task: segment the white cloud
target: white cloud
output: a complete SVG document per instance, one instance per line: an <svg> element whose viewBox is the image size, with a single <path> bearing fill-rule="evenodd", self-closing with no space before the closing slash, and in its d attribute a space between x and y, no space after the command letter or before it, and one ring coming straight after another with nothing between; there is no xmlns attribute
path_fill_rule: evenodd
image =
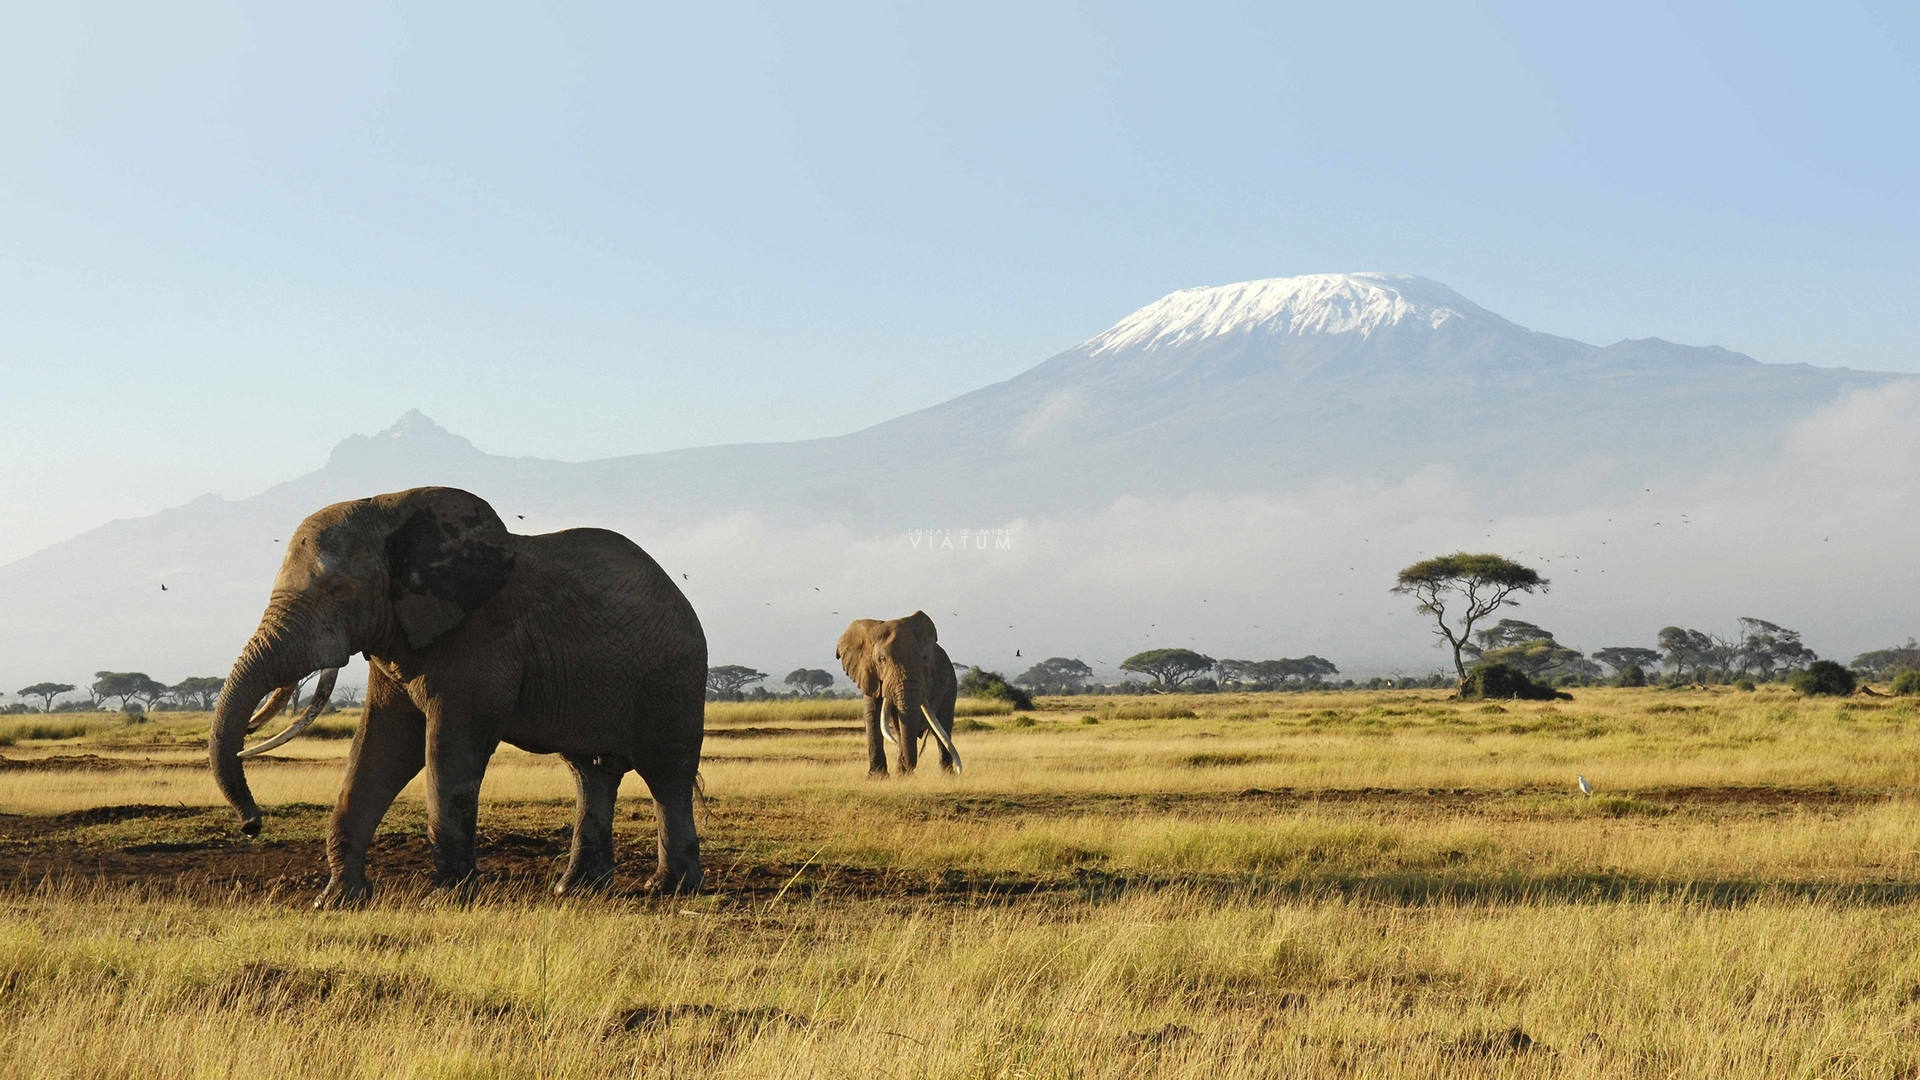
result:
<svg viewBox="0 0 1920 1080"><path fill-rule="evenodd" d="M1729 631L1738 616L1756 615L1803 630L1814 649L1844 659L1920 631L1920 566L1912 556L1920 507L1920 387L1897 385L1849 396L1797 427L1779 457L1746 470L1730 469L1681 489L1645 491L1626 501L1571 513L1540 514L1474 497L1468 479L1435 468L1390 484L1327 483L1290 496L1128 497L1095 514L995 522L933 522L952 531L952 547L914 543L914 535L860 536L840 527L776 528L750 515L736 515L655 540L656 556L689 572L688 590L708 627L715 662L832 667L832 643L848 618L930 612L955 658L1008 670L1056 653L1113 664L1132 651L1160 645L1189 646L1222 658L1322 653L1351 671L1430 670L1443 662L1407 601L1387 593L1399 568L1428 555L1459 549L1497 551L1535 565L1553 581L1549 595L1528 598L1515 614L1548 626L1579 648L1646 643L1669 622ZM981 528L1005 529L981 546Z"/></svg>

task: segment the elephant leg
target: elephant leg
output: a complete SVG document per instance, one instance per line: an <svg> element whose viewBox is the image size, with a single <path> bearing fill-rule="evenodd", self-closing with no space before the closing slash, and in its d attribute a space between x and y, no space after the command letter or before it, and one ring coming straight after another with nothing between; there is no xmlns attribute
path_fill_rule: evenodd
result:
<svg viewBox="0 0 1920 1080"><path fill-rule="evenodd" d="M454 721L443 715L432 719L427 728L427 811L429 836L433 847L436 870L434 880L435 887L450 887L465 884L474 877L478 794L491 753L497 744L497 734L490 738L468 723Z"/></svg>
<svg viewBox="0 0 1920 1080"><path fill-rule="evenodd" d="M326 908L362 904L371 897L371 886L365 872L365 859L378 824L399 792L421 771L425 759L425 719L397 687L379 678L376 667L370 677L368 700L351 748L345 779L332 816L327 845L330 880L314 906Z"/></svg>
<svg viewBox="0 0 1920 1080"><path fill-rule="evenodd" d="M614 871L613 820L618 789L627 769L624 762L616 763L607 758L567 754L566 759L574 774L576 782L576 813L568 868L554 891L560 895L603 888L611 883Z"/></svg>
<svg viewBox="0 0 1920 1080"><path fill-rule="evenodd" d="M886 720L884 703L882 699L870 697L865 700L865 718L870 778L885 778L888 774L885 747L881 726Z"/></svg>
<svg viewBox="0 0 1920 1080"><path fill-rule="evenodd" d="M698 890L703 879L693 807L696 774L693 768L642 772L655 804L658 867L645 886L650 890L692 894Z"/></svg>

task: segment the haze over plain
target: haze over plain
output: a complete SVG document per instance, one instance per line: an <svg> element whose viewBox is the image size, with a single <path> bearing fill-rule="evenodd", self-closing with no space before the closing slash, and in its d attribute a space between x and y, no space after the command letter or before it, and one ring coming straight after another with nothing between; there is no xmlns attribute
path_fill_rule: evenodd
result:
<svg viewBox="0 0 1920 1080"><path fill-rule="evenodd" d="M1521 328L1436 282L1400 274L1304 275L1176 292L1015 378L848 435L799 442L744 444L576 463L491 455L415 410L382 432L340 442L325 467L238 502L209 496L158 516L114 524L0 570L0 591L16 599L0 617L18 657L64 671L106 654L166 670L217 670L260 607L286 535L313 508L366 493L436 482L482 492L517 532L596 524L632 535L676 575L704 615L716 663L747 662L771 671L824 664L838 627L857 614L933 613L956 659L1001 668L1022 666L1014 656L1081 655L1107 675L1132 651L1174 644L1225 656L1327 655L1349 672L1423 672L1434 665L1421 628L1386 590L1399 566L1454 547L1502 551L1541 567L1556 585L1525 612L1580 647L1648 643L1667 622L1718 627L1750 614L1802 628L1815 648L1847 657L1907 633L1913 568L1897 538L1920 524L1920 377L1761 363L1732 352L1645 339L1598 347ZM49 626L38 613L61 608L93 614Z"/></svg>

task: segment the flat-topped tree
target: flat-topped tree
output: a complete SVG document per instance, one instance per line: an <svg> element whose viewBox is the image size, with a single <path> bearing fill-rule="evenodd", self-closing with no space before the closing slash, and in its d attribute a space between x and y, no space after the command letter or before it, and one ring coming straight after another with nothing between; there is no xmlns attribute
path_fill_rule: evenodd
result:
<svg viewBox="0 0 1920 1080"><path fill-rule="evenodd" d="M708 668L707 676L707 689L710 694L724 698L738 694L747 686L768 678L767 674L743 665L721 665Z"/></svg>
<svg viewBox="0 0 1920 1080"><path fill-rule="evenodd" d="M783 680L786 685L794 688L797 693L806 696L814 696L831 688L834 676L822 669L799 668L788 673Z"/></svg>
<svg viewBox="0 0 1920 1080"><path fill-rule="evenodd" d="M121 672L99 671L90 689L96 699L119 698L123 707L139 699L149 707L169 689L143 672Z"/></svg>
<svg viewBox="0 0 1920 1080"><path fill-rule="evenodd" d="M1862 653L1853 660L1850 666L1873 679L1885 678L1899 671L1920 670L1920 643L1910 637L1904 645Z"/></svg>
<svg viewBox="0 0 1920 1080"><path fill-rule="evenodd" d="M1185 683L1213 668L1215 664L1214 658L1183 648L1160 648L1133 654L1119 665L1121 670L1150 675L1159 689L1176 690Z"/></svg>
<svg viewBox="0 0 1920 1080"><path fill-rule="evenodd" d="M1610 646L1595 650L1591 655L1592 658L1614 669L1616 675L1624 674L1628 668L1637 667L1643 670L1656 666L1661 661L1661 654L1658 650L1641 647L1619 646Z"/></svg>
<svg viewBox="0 0 1920 1080"><path fill-rule="evenodd" d="M76 689L75 685L49 682L42 682L21 689L16 693L23 698L37 697L43 699L43 711L51 713L53 698Z"/></svg>
<svg viewBox="0 0 1920 1080"><path fill-rule="evenodd" d="M1092 668L1076 658L1050 657L1034 665L1013 680L1016 684L1028 687L1039 693L1076 693L1093 676Z"/></svg>
<svg viewBox="0 0 1920 1080"><path fill-rule="evenodd" d="M1420 561L1400 571L1392 593L1411 595L1418 601L1417 611L1435 619L1435 635L1443 638L1450 647L1461 687L1465 686L1467 675L1463 659L1476 623L1502 607L1516 605L1515 593L1546 592L1550 583L1534 570L1495 554L1458 552ZM1455 621L1448 623L1449 606L1454 611Z"/></svg>
<svg viewBox="0 0 1920 1080"><path fill-rule="evenodd" d="M212 710L219 693L224 683L224 677L204 676L206 677L190 677L168 688L168 693L183 706L192 706L204 710Z"/></svg>

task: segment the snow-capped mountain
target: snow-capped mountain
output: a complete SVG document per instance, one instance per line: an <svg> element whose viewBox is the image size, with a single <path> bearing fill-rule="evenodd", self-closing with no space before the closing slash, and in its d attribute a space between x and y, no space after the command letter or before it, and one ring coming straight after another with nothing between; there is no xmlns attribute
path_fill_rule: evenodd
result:
<svg viewBox="0 0 1920 1080"><path fill-rule="evenodd" d="M1241 335L1372 334L1375 330L1411 320L1435 329L1455 318L1478 319L1506 323L1441 284L1410 275L1373 273L1303 275L1181 290L1144 307L1081 346L1092 355L1138 349L1180 348L1207 339Z"/></svg>
<svg viewBox="0 0 1920 1080"><path fill-rule="evenodd" d="M860 431L811 441L709 447L580 463L494 456L414 411L376 435L347 437L317 471L237 501L210 496L147 518L112 523L0 569L0 654L58 674L73 666L219 671L252 628L283 539L303 516L332 501L431 482L466 487L487 497L517 531L539 531L577 524L610 525L642 541L669 533L689 537L686 558L699 558L703 523L739 518L855 542L919 529L977 527L1102 514L1126 498L1284 496L1332 483L1391 484L1445 474L1461 497L1532 514L1573 513L1641 490L1743 471L1780 453L1790 428L1846 393L1913 381L1910 376L1761 363L1736 353L1642 338L1599 347L1519 327L1436 282L1401 274L1353 273L1279 278L1173 292L1017 377Z"/></svg>

